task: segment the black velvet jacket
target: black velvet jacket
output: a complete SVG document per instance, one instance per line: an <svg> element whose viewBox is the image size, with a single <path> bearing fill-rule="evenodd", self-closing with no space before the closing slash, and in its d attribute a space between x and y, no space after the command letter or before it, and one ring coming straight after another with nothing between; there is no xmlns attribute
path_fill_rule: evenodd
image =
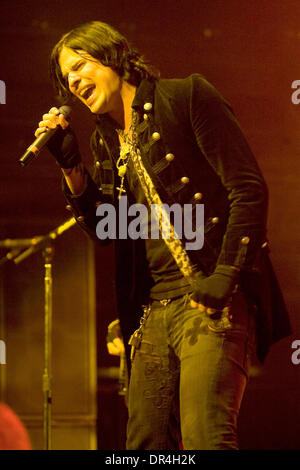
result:
<svg viewBox="0 0 300 470"><path fill-rule="evenodd" d="M267 197L267 188L258 166L229 105L215 89L201 76L196 74L184 79L174 79L154 81L142 81L138 88L132 107L140 114L137 128L143 162L152 179L163 202L169 204L204 204L204 247L200 250L188 251L192 263L208 275L213 272L217 264L238 266L241 270L240 285L257 313L258 357L263 360L271 344L290 333L288 316L281 293L268 256L269 249L266 237ZM88 175L85 191L79 196L72 196L64 184L64 190L78 223L96 240L96 206L99 201L116 201L116 188L120 183L115 164L119 156L119 144L114 122L107 115L98 116L97 127L90 140L95 160L95 173L93 179ZM117 280L117 295L125 339L135 325L138 308L147 293L143 247L142 242L127 240L116 240Z"/></svg>

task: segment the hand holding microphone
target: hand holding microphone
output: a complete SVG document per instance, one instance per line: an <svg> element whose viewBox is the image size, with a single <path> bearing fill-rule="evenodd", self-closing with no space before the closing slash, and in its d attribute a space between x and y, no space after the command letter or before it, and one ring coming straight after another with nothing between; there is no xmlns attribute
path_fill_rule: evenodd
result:
<svg viewBox="0 0 300 470"><path fill-rule="evenodd" d="M52 107L49 112L44 114L38 128L35 133L36 140L34 142L26 151L19 161L24 168L27 165L38 155L42 148L46 145L55 158L59 165L64 169L72 168L82 161L79 152L77 140L75 135L66 119L70 112L70 108L67 106L63 106L59 108Z"/></svg>

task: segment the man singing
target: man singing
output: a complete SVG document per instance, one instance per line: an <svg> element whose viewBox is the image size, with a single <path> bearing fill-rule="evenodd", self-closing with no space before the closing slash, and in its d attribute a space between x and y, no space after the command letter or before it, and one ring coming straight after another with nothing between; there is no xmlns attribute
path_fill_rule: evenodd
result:
<svg viewBox="0 0 300 470"><path fill-rule="evenodd" d="M90 140L95 162L94 176L90 176L82 162L76 138L68 122L56 107L43 116L35 135L39 135L48 128L59 128L47 145L63 171L63 189L79 225L96 241L97 209L103 203L111 203L117 208L124 195L129 205L139 203L148 207L179 204L182 209L189 203L193 230L199 230L195 225L197 204L204 204L204 246L200 249L188 249L186 238L176 236L176 226L170 221L169 237L163 237L163 216L158 223L160 236L135 239L119 237L115 240L117 298L122 331L126 346L131 334L131 366L128 405L127 449L177 449L180 441L185 449L237 449L237 417L247 381L250 355L255 351L260 361L264 360L271 344L290 333L288 317L279 287L268 257L268 245L266 237L267 191L264 180L230 106L215 88L200 75L195 74L183 79L162 79L120 33L105 23L95 21L81 25L62 37L52 51L51 70L56 90L65 103L71 97L79 99L96 117L96 127Z"/></svg>

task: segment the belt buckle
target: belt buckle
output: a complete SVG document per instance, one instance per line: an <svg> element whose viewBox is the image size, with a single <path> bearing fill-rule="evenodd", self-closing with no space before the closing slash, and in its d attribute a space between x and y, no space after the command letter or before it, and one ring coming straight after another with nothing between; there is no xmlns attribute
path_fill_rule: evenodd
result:
<svg viewBox="0 0 300 470"><path fill-rule="evenodd" d="M163 299L159 301L165 308L171 301L171 299Z"/></svg>

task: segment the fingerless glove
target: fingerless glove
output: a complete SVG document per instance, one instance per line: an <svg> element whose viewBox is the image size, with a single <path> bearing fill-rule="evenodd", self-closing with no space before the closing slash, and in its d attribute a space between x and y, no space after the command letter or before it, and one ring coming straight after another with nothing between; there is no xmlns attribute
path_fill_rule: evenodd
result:
<svg viewBox="0 0 300 470"><path fill-rule="evenodd" d="M236 284L238 283L239 275L239 270L227 265L218 265L213 274L208 277L204 277L203 275L199 275L196 280L194 291L191 298L198 303L200 303L207 307L221 310L225 307L228 300L232 294Z"/></svg>
<svg viewBox="0 0 300 470"><path fill-rule="evenodd" d="M50 151L55 158L60 167L64 169L69 169L74 167L81 162L81 157L79 152L78 143L75 135L69 125L64 131L59 125L58 129L48 142L47 146Z"/></svg>

